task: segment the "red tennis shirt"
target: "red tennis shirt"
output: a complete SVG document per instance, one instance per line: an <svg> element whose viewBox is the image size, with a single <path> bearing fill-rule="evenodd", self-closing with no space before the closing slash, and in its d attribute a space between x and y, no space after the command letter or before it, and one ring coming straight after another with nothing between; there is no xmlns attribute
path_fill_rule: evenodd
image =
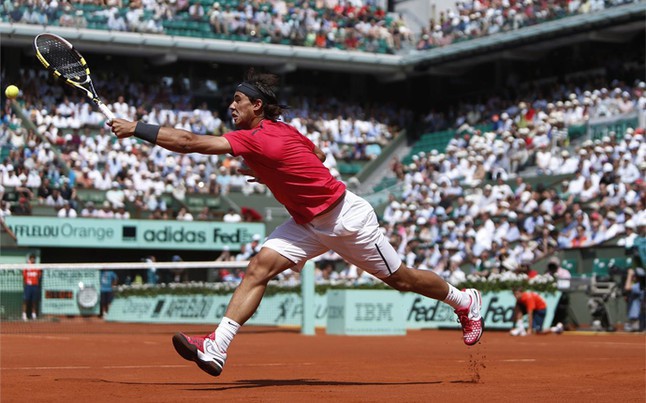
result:
<svg viewBox="0 0 646 403"><path fill-rule="evenodd" d="M345 191L346 186L332 176L328 170L313 152L315 145L292 126L281 122L263 120L256 128L248 130L238 130L223 134L232 147L233 155L243 157L246 163L268 187L279 202L284 205L298 224L305 224L334 203Z"/></svg>
<svg viewBox="0 0 646 403"><path fill-rule="evenodd" d="M24 284L27 285L39 285L40 278L42 273L41 270L37 269L27 269L23 270L23 276Z"/></svg>
<svg viewBox="0 0 646 403"><path fill-rule="evenodd" d="M528 312L532 312L536 310L544 310L547 306L545 300L539 295L533 292L525 292L521 294L520 301L526 308Z"/></svg>

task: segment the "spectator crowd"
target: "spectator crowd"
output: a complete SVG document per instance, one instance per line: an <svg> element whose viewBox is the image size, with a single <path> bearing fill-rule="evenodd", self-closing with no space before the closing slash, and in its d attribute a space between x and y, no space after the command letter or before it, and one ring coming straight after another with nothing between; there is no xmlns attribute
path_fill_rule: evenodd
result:
<svg viewBox="0 0 646 403"><path fill-rule="evenodd" d="M496 0L458 1L451 7L430 18L428 26L423 26L418 34L414 34L403 15L386 11L373 0L326 0L307 1L261 0L250 2L170 0L166 1L140 0L73 0L67 1L19 0L3 2L0 6L0 15L8 21L32 24L163 34L178 34L173 30L174 22L191 22L199 25L186 25L187 30L179 35L225 38L254 42L273 43L323 48L334 48L384 53L394 53L416 49L422 51L468 39L510 31L571 15L585 14L633 2L629 0L601 1L535 1L529 0L512 2Z"/></svg>
<svg viewBox="0 0 646 403"><path fill-rule="evenodd" d="M25 70L19 81L25 83L20 100L30 124L26 126L11 109L9 102L5 106L0 134L0 146L6 154L0 165L0 185L18 195L10 207L5 199L3 209L18 214L30 214L30 203L56 206L59 215L67 217L129 218L129 207L152 218L203 219L211 218L213 212L170 211L165 194L183 202L188 194L209 194L215 196L229 192L262 193L267 191L264 185L249 182L236 171L240 161L230 156L181 155L131 139L117 142L104 124L105 117L93 108L85 97L58 84L49 82L45 71ZM293 98L294 107L286 112L284 119L310 138L328 155L326 165L338 176L337 161L369 160L379 155L383 146L394 138L410 116L389 106L366 109L358 105L334 99L317 100L317 107L313 107L313 99ZM129 82L126 77L101 81L110 83L98 91L123 94L107 106L119 117L180 128L204 135L219 135L231 129L228 117L222 119L204 103L193 109L191 96L180 88L169 86L149 86ZM105 192L106 201L95 207L93 203L79 204L76 189L95 189ZM259 219L252 214L246 214L244 218Z"/></svg>

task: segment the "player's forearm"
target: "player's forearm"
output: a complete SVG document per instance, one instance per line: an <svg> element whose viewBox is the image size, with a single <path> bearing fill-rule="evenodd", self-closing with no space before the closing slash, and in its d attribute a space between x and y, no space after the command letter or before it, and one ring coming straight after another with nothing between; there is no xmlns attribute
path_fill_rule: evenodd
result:
<svg viewBox="0 0 646 403"><path fill-rule="evenodd" d="M230 144L224 137L208 136L201 136L184 130L149 124L142 122L132 122L121 119L115 119L110 124L114 133L120 138L125 138L133 136L153 144L158 145L171 151L183 153L199 152L205 154L218 154L231 153L232 151Z"/></svg>
<svg viewBox="0 0 646 403"><path fill-rule="evenodd" d="M529 311L528 314L528 330L531 334L531 330L533 329L533 312Z"/></svg>
<svg viewBox="0 0 646 403"><path fill-rule="evenodd" d="M155 144L171 151L183 153L189 153L201 150L195 150L193 145L195 144L194 138L196 135L185 130L167 127L163 127L159 129Z"/></svg>

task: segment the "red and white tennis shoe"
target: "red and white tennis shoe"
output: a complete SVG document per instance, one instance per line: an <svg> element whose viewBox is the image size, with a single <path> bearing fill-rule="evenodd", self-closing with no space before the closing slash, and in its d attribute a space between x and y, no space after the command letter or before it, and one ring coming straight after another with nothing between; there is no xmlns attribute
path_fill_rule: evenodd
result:
<svg viewBox="0 0 646 403"><path fill-rule="evenodd" d="M219 376L223 369L227 356L226 352L221 351L215 341L215 332L203 337L194 337L188 336L182 333L178 333L173 336L173 344L176 350L184 359L195 362L200 369L213 376Z"/></svg>
<svg viewBox="0 0 646 403"><path fill-rule="evenodd" d="M471 301L469 306L465 308L454 310L458 317L458 322L462 325L464 343L470 346L478 343L482 335L484 328L484 322L480 313L482 306L482 299L479 291L475 289L462 290L470 296Z"/></svg>

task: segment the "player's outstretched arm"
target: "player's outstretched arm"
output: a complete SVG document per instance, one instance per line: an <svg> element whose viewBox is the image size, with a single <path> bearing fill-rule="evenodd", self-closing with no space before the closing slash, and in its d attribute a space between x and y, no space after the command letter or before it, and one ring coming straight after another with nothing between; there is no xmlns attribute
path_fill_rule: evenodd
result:
<svg viewBox="0 0 646 403"><path fill-rule="evenodd" d="M115 119L108 124L112 127L112 132L120 139L134 136L148 141L174 152L187 153L195 152L205 154L223 154L233 152L230 144L226 138L213 136L199 135L186 131L185 130L146 124L142 122L133 122L122 119Z"/></svg>

